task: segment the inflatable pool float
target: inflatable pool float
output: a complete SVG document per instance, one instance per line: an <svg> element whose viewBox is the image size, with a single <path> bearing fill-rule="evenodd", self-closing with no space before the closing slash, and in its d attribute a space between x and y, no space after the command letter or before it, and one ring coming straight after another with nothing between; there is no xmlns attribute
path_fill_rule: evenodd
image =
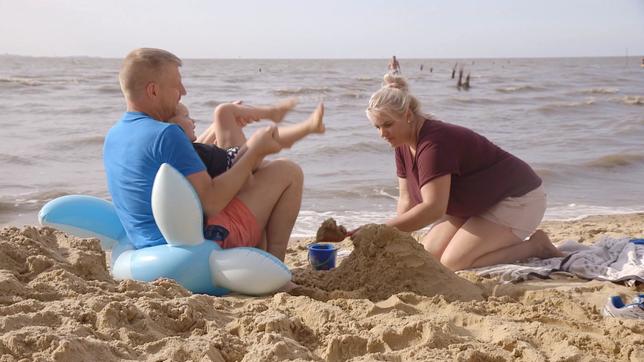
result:
<svg viewBox="0 0 644 362"><path fill-rule="evenodd" d="M274 292L291 280L291 272L279 259L261 249L246 247L223 249L215 242L203 239L203 215L200 201L191 184L177 171L168 164L163 164L157 173L152 190L152 209L155 221L167 243L136 250L128 238L112 203L96 197L81 195L68 195L49 201L39 212L40 225L50 226L78 237L86 238L91 237L99 239L104 250L111 250L111 273L116 280L132 279L142 281L152 281L159 278L172 278L191 292L214 295L224 295L231 291L249 295L260 295Z"/></svg>

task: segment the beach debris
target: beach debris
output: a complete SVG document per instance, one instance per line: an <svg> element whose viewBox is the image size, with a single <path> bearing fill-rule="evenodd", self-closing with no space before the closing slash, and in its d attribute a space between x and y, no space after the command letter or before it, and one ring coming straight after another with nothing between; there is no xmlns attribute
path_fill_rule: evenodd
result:
<svg viewBox="0 0 644 362"><path fill-rule="evenodd" d="M469 90L470 86L470 78L471 72L468 72L466 77L464 81L463 80L463 76L464 70L462 67L460 70L459 68L459 73L457 82L456 87L460 90Z"/></svg>

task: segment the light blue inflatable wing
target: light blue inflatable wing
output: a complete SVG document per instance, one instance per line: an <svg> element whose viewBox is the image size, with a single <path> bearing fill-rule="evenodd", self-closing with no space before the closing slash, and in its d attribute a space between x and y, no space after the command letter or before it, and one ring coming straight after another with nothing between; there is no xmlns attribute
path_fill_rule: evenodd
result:
<svg viewBox="0 0 644 362"><path fill-rule="evenodd" d="M43 206L38 215L40 224L55 228L81 238L99 238L103 250L110 250L119 243L129 243L126 233L117 215L112 203L96 197L83 195L66 195L50 201Z"/></svg>
<svg viewBox="0 0 644 362"><path fill-rule="evenodd" d="M203 232L203 214L200 200L194 189L187 179L175 169L164 162L159 169L155 178L151 196L152 210L156 223L167 243L174 246L187 245L198 245L204 241Z"/></svg>
<svg viewBox="0 0 644 362"><path fill-rule="evenodd" d="M216 285L227 288L239 293L250 295L262 295L276 291L290 281L292 276L290 271L284 264L284 263L272 255L260 249L247 247L226 249L211 253L210 258L210 263L212 272L212 276Z"/></svg>

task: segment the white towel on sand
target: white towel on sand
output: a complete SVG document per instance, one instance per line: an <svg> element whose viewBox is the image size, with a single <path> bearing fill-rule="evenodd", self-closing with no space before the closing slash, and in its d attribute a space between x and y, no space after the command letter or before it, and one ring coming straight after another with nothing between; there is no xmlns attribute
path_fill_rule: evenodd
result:
<svg viewBox="0 0 644 362"><path fill-rule="evenodd" d="M624 281L632 283L636 281L644 282L644 245L640 245L629 242L631 238L610 238L606 237L601 239L593 245L584 245L571 240L566 241L558 248L568 256L546 259L530 259L523 263L509 264L502 264L468 270L481 276L494 277L506 283L536 278L547 278L554 273L565 273L586 279L593 279L617 282Z"/></svg>

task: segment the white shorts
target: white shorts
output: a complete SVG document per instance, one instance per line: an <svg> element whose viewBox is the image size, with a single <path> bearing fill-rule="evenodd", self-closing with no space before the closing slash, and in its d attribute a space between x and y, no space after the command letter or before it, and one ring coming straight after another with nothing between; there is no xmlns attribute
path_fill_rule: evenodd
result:
<svg viewBox="0 0 644 362"><path fill-rule="evenodd" d="M497 224L509 227L513 233L523 241L532 235L542 220L546 209L546 195L542 184L541 186L519 197L509 197L504 199L479 216L487 220Z"/></svg>

